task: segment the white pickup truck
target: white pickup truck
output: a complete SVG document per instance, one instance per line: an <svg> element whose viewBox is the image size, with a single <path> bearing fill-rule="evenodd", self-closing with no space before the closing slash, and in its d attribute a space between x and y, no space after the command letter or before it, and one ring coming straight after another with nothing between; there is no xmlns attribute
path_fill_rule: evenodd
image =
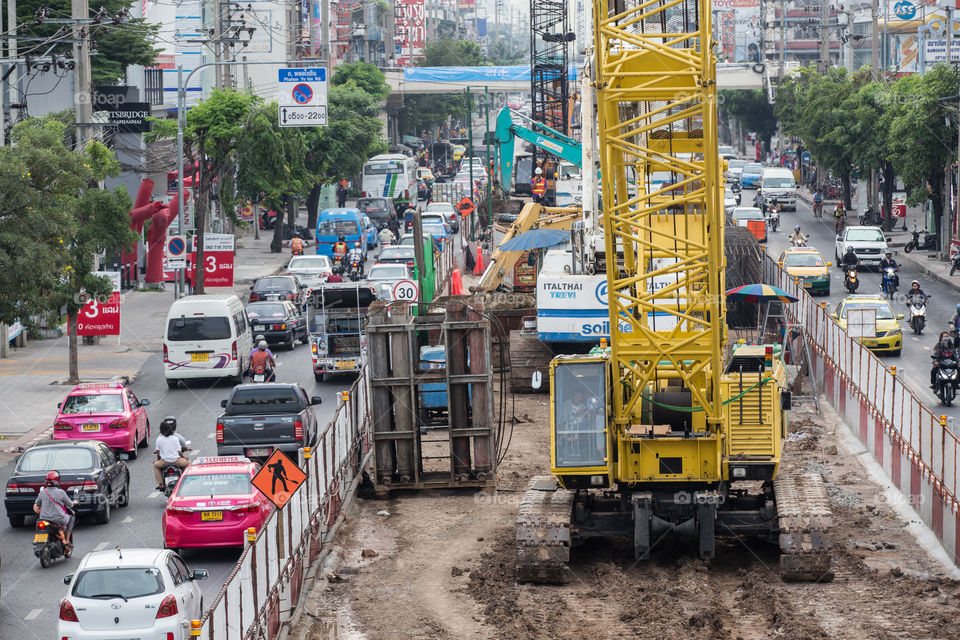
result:
<svg viewBox="0 0 960 640"><path fill-rule="evenodd" d="M865 226L849 226L840 234L836 236L836 263L839 268L843 269L842 258L846 252L848 247L852 247L854 252L864 265L878 267L888 248L887 241L879 227Z"/></svg>

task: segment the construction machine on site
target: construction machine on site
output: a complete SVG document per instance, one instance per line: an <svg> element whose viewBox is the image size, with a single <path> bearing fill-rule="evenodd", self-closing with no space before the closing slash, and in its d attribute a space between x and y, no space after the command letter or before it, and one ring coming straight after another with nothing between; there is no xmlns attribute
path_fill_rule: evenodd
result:
<svg viewBox="0 0 960 640"><path fill-rule="evenodd" d="M632 538L635 558L646 559L660 540L691 539L703 560L715 557L717 537L751 538L779 543L781 576L789 580L827 581L833 578L832 515L822 479L818 474L786 472L781 464L791 402L784 365L774 345L727 344L722 169L718 151L716 62L711 45L711 4L705 0L650 0L646 2L610 3L594 0L594 78L602 191L600 263L604 270L609 339L589 355L560 355L549 364L551 474L533 478L517 515L517 578L525 582L560 583L568 580L571 549L596 537ZM669 184L653 182L653 173L670 172Z"/></svg>

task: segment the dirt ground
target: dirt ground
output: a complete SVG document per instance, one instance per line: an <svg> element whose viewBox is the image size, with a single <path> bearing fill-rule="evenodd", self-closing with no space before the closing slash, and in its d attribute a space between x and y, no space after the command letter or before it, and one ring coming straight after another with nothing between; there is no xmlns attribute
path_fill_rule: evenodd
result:
<svg viewBox="0 0 960 640"><path fill-rule="evenodd" d="M784 466L823 472L830 493L836 522L837 578L827 584L789 584L781 581L777 571L778 549L757 541L718 541L717 558L710 563L697 560L695 549L684 545L656 547L651 561L636 563L627 541L592 543L573 550L573 581L563 587L520 585L514 581L513 519L529 477L548 470L548 409L545 396L517 396L516 413L520 417L508 455L501 465L498 489L494 495L459 492L407 493L381 501L365 501L341 537L344 557L336 575L313 591L298 637L313 640L333 638L381 640L432 638L456 640L554 638L558 639L653 638L660 640L705 640L804 639L881 640L960 638L960 583L946 578L941 566L922 551L859 464L834 433L844 427L836 420L794 407Z"/></svg>

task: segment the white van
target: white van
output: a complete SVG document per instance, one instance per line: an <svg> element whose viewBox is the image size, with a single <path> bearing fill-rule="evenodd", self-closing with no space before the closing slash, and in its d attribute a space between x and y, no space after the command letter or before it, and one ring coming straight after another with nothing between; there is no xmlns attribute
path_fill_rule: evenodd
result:
<svg viewBox="0 0 960 640"><path fill-rule="evenodd" d="M236 383L241 382L246 362L253 347L251 333L244 307L238 296L231 294L185 296L173 303L168 312L163 344L164 373L169 388L176 388L180 380L229 377Z"/></svg>
<svg viewBox="0 0 960 640"><path fill-rule="evenodd" d="M775 199L782 208L796 211L796 187L793 172L783 168L764 168L761 176L760 189L764 202L768 205Z"/></svg>

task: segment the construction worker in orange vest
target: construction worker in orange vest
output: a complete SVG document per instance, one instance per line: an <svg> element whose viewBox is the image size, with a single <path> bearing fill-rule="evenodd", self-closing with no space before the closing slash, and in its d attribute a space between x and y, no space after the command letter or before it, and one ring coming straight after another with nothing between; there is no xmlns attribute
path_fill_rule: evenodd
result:
<svg viewBox="0 0 960 640"><path fill-rule="evenodd" d="M534 202L536 203L540 203L546 192L546 182L542 175L542 169L538 166L535 170L535 174L531 182L531 190Z"/></svg>

